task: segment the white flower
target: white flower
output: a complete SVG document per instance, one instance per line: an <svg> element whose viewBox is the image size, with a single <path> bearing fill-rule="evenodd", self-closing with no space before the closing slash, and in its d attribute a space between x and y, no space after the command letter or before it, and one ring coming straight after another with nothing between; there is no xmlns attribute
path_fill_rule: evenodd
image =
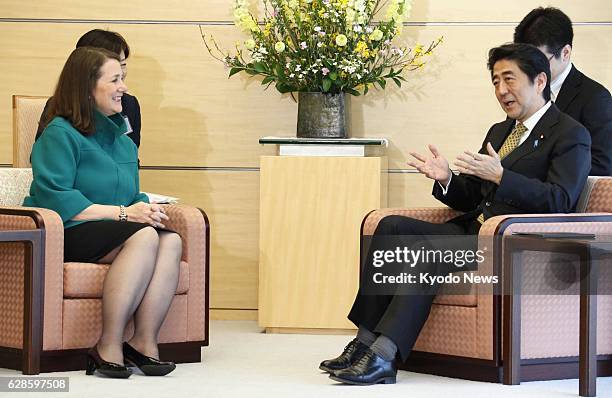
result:
<svg viewBox="0 0 612 398"><path fill-rule="evenodd" d="M320 49L323 45L323 43L319 42L317 44L318 49L319 47Z"/></svg>
<svg viewBox="0 0 612 398"><path fill-rule="evenodd" d="M336 38L335 42L337 43L335 44L341 47L346 45L348 40L346 36L343 34L339 34Z"/></svg>
<svg viewBox="0 0 612 398"><path fill-rule="evenodd" d="M295 77L295 75L296 74L292 73L288 76L291 78Z"/></svg>
<svg viewBox="0 0 612 398"><path fill-rule="evenodd" d="M314 29L315 32L319 32L321 31L321 27L319 26L315 26Z"/></svg>

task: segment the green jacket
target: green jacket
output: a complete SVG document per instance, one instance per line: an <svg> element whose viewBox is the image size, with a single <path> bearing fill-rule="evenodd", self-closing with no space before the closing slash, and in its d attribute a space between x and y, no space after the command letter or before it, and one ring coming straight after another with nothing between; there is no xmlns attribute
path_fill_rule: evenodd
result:
<svg viewBox="0 0 612 398"><path fill-rule="evenodd" d="M75 129L68 120L58 116L53 119L33 146L31 160L34 178L30 190L30 195L24 199L24 206L41 207L51 209L59 214L66 229L84 222L70 220L92 204L128 206L137 202L148 202L147 196L139 191L139 182L137 160L137 147L125 134L127 128L123 118L119 113L108 117L95 110L95 135L85 136Z"/></svg>

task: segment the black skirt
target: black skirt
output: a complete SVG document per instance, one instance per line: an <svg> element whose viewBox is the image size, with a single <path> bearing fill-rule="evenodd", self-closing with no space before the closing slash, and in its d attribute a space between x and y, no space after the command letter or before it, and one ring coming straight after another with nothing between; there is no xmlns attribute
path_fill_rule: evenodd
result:
<svg viewBox="0 0 612 398"><path fill-rule="evenodd" d="M101 259L113 250L121 245L136 232L151 225L145 223L131 222L123 222L112 220L101 220L97 221L90 221L68 228L64 230L64 262L84 262L95 263Z"/></svg>

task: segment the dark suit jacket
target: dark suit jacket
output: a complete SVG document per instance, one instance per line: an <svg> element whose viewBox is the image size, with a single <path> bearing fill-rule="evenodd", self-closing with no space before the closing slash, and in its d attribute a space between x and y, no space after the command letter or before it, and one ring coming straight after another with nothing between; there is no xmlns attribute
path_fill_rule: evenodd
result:
<svg viewBox="0 0 612 398"><path fill-rule="evenodd" d="M600 84L589 78L572 66L571 70L563 84L555 103L560 110L574 118L586 127L591 134L592 144L592 163L590 175L612 176L612 100L609 91Z"/></svg>
<svg viewBox="0 0 612 398"><path fill-rule="evenodd" d="M472 176L459 174L453 176L445 196L438 183L434 183L433 196L453 208L467 213L453 221L457 222L467 222L475 220L481 212L486 219L496 215L523 213L565 213L573 211L589 173L591 160L590 149L591 139L586 128L562 112L553 104L534 127L525 142L518 147L502 160L504 171L500 185ZM489 141L497 152L514 126L514 120L508 119L491 127L483 143L480 153L486 153L486 145Z"/></svg>
<svg viewBox="0 0 612 398"><path fill-rule="evenodd" d="M134 96L124 93L121 100L123 111L122 109L122 114L127 117L130 123L132 130L128 135L134 142L138 148L140 143L141 120L140 107L137 98ZM51 98L49 98L41 115L36 135L36 141L40 136L45 128L42 125L43 118L47 111Z"/></svg>

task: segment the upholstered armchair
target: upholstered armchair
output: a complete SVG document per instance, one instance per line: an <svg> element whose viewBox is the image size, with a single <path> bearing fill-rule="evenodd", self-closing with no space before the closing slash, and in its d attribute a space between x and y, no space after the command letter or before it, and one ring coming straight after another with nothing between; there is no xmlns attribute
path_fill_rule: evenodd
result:
<svg viewBox="0 0 612 398"><path fill-rule="evenodd" d="M20 369L26 374L57 371L85 369L85 352L95 344L101 333L101 296L104 278L110 266L105 264L63 263L63 224L58 214L48 209L22 207L21 203L28 192L33 176L30 168L0 168L0 320L0 367ZM166 208L170 219L165 225L180 234L183 242L183 250L178 286L169 312L159 334L161 360L180 362L199 362L201 358L201 347L208 345L209 327L209 252L210 228L206 214L197 208L172 204ZM29 167L29 158L38 120L47 98L14 96L14 167ZM126 340L134 332L131 321L126 331Z"/></svg>
<svg viewBox="0 0 612 398"><path fill-rule="evenodd" d="M469 295L444 294L444 287L436 298L429 317L417 341L413 352L403 368L407 370L475 380L503 382L502 296L492 294L491 286L473 285ZM578 377L579 311L579 295L543 295L532 294L521 297L521 381ZM541 214L496 216L486 221L479 232L479 249L485 249L485 261L480 264L478 273L484 275L498 275L503 279L502 268L504 245L502 237L517 232L580 232L612 236L612 178L590 177L580 200L577 214ZM597 348L600 376L612 374L612 295L598 295L597 300ZM380 209L367 214L362 224L361 235L372 235L379 221L387 215L402 215L440 224L460 213L448 208L416 208L412 209ZM523 273L529 277L529 273L548 268L554 260L558 265L560 256L546 253L526 252L522 258Z"/></svg>

